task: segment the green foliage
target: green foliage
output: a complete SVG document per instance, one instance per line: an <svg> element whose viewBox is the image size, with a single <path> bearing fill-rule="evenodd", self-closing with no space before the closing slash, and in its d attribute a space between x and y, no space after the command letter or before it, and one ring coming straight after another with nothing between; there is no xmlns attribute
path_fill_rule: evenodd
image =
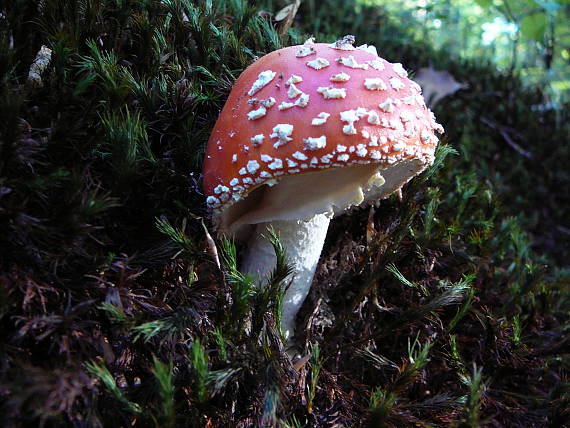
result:
<svg viewBox="0 0 570 428"><path fill-rule="evenodd" d="M181 228L177 228L170 224L166 218L156 218L156 223L155 223L157 230L168 237L171 241L175 243L179 251L172 256L175 258L184 253L190 256L198 256L200 252L199 252L195 243L185 232L185 223Z"/></svg>
<svg viewBox="0 0 570 428"><path fill-rule="evenodd" d="M396 409L398 402L399 395L405 391L417 378L421 369L426 365L432 344L428 342L422 347L416 338L413 342L408 341L408 361L398 368L399 372L388 384L386 388L382 389L379 388L371 392L369 404L370 414L370 425L379 427L383 426L392 419L397 420L398 417Z"/></svg>
<svg viewBox="0 0 570 428"><path fill-rule="evenodd" d="M213 333L215 341L220 353L220 359L226 361L227 361L228 357L228 351L227 349L225 340L219 328L215 328Z"/></svg>
<svg viewBox="0 0 570 428"><path fill-rule="evenodd" d="M321 358L320 348L318 344L313 344L310 348L311 359L309 363L310 371L310 380L307 386L307 409L308 413L313 413L313 405L315 398L316 394L316 390L319 379L319 375L322 368L323 362Z"/></svg>
<svg viewBox="0 0 570 428"><path fill-rule="evenodd" d="M226 270L226 277L232 289L231 295L233 304L232 303L229 325L236 331L245 331L245 326L246 316L250 310L250 300L254 294L254 277L241 273L237 267L237 251L233 242L225 238L222 241L222 253Z"/></svg>
<svg viewBox="0 0 570 428"><path fill-rule="evenodd" d="M540 1L536 0L444 0L436 2L422 2L415 0L397 0L382 4L388 11L388 19L390 23L400 23L401 27L407 28L406 37L412 39L414 43L425 43L458 58L487 58L499 67L520 74L524 82L543 85L551 98L568 102L567 91L569 70L567 61L570 54L570 38L568 34L568 20L570 16L570 8L565 0ZM382 3L376 0L360 0L357 4L376 5ZM434 65L439 69L443 69L433 60Z"/></svg>
<svg viewBox="0 0 570 428"><path fill-rule="evenodd" d="M118 401L131 413L138 414L142 412L141 407L137 404L129 401L123 392L118 386L113 376L105 365L94 362L90 362L86 364L87 370L92 374L101 380L104 386L114 397Z"/></svg>
<svg viewBox="0 0 570 428"><path fill-rule="evenodd" d="M104 138L107 144L104 147L97 150L99 155L103 157L111 156L110 162L118 175L127 177L136 174L139 166L143 162L155 163L156 161L148 143L148 136L146 132L146 127L137 111L133 116L127 108L125 112L121 111L115 112L107 112L101 118L101 122L104 134Z"/></svg>
<svg viewBox="0 0 570 428"><path fill-rule="evenodd" d="M171 361L167 364L162 363L159 359L153 356L153 362L154 366L152 372L158 385L158 390L162 407L163 424L160 426L171 427L175 426L175 416L176 418L174 398L175 391L173 377L173 362Z"/></svg>
<svg viewBox="0 0 570 428"><path fill-rule="evenodd" d="M310 426L497 426L530 427L567 425L569 300L568 237L570 210L568 159L569 110L538 77L536 86L522 83L517 67L510 69L511 49L498 70L481 47L479 24L504 14L507 1L478 2L484 13L468 2L438 2L417 9L395 8L400 2L304 0L288 34L279 36L270 17L288 2L231 0L108 1L14 0L0 11L0 321L3 334L0 344L0 413L6 426ZM236 78L257 56L315 35L319 41L331 41L350 32L360 43L376 44L382 56L414 70L430 65L448 71L468 88L440 101L434 112L447 130L432 167L374 209L356 209L333 220L312 291L299 318L301 359L289 360L279 330L283 292L293 272L277 235L267 230L278 261L267 278L256 279L239 271L242 244L214 236L199 183L205 142ZM566 48L558 32L569 3L524 0L512 12L521 32L518 46L527 48L523 72L545 60L551 40L555 40L552 79L559 79L560 56ZM28 70L42 44L53 50L40 88L27 83ZM477 12L475 25L460 16L466 6ZM438 18L449 35L432 26ZM411 25L424 12L423 25ZM512 39L496 41L510 47Z"/></svg>
<svg viewBox="0 0 570 428"><path fill-rule="evenodd" d="M213 395L214 395L223 391L227 388L229 382L234 381L241 369L226 368L228 369L222 369L209 372L207 381Z"/></svg>
<svg viewBox="0 0 570 428"><path fill-rule="evenodd" d="M196 338L192 344L190 351L190 360L194 375L194 393L196 402L201 403L205 402L207 398L207 382L209 375L208 360L204 349L199 338Z"/></svg>
<svg viewBox="0 0 570 428"><path fill-rule="evenodd" d="M475 289L470 287L468 291L466 296L465 301L461 307L453 318L449 323L447 329L448 332L454 329L454 328L460 321L470 310L472 306L475 293ZM475 278L471 277L470 282Z"/></svg>
<svg viewBox="0 0 570 428"><path fill-rule="evenodd" d="M477 368L474 363L471 376L462 376L461 380L469 389L469 394L466 398L467 403L467 414L461 426L468 428L475 428L483 426L483 423L480 419L480 408L482 404L481 401L483 397L485 389L485 385L482 379L482 368Z"/></svg>
<svg viewBox="0 0 570 428"><path fill-rule="evenodd" d="M274 313L276 317L275 320L276 325L280 325L282 309L282 303L285 289L284 283L293 272L293 266L287 263L286 253L284 248L279 240L279 237L273 229L269 228L267 232L267 237L272 245L276 255L276 265L267 279L267 282L258 286L255 291L254 298L254 304L257 309L254 313L253 318L253 332L260 331L264 314L268 312Z"/></svg>
<svg viewBox="0 0 570 428"><path fill-rule="evenodd" d="M547 17L545 13L533 13L522 18L520 22L520 30L523 35L529 38L533 39L537 41L542 41L544 37L547 30L548 22Z"/></svg>
<svg viewBox="0 0 570 428"><path fill-rule="evenodd" d="M149 321L133 327L131 330L133 334L133 339L136 341L143 339L143 342L148 342L154 338L159 338L163 341L175 342L185 335L188 327L192 326L197 315L192 309L186 308L181 308L169 316L164 317L160 319Z"/></svg>
<svg viewBox="0 0 570 428"><path fill-rule="evenodd" d="M513 329L513 343L517 346L521 344L522 339L521 334L522 336L522 328L520 318L518 314L513 317L512 323Z"/></svg>
<svg viewBox="0 0 570 428"><path fill-rule="evenodd" d="M98 86L99 96L106 98L112 107L123 105L135 84L135 79L128 68L119 64L116 53L101 51L94 40L87 40L86 45L91 55L81 56L75 65L81 73L85 75L76 85L74 92L75 96L81 95L84 90L90 85L95 83ZM118 132L121 130L114 130L114 125L121 125L110 122L106 127L110 131ZM135 127L138 118L134 118L134 123L130 126ZM127 112L127 123L130 119L128 109ZM129 131L125 131L127 135L124 138L128 137ZM110 143L115 143L112 139ZM138 133L142 133L138 129Z"/></svg>
<svg viewBox="0 0 570 428"><path fill-rule="evenodd" d="M123 326L129 327L132 323L132 322L121 307L115 305L111 303L103 302L98 308L106 312L111 322L112 322L118 325Z"/></svg>

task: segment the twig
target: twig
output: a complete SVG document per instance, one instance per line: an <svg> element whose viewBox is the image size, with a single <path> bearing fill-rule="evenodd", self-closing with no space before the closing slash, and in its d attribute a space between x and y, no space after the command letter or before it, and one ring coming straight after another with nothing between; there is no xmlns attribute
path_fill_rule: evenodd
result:
<svg viewBox="0 0 570 428"><path fill-rule="evenodd" d="M529 159L533 158L533 154L531 152L524 149L513 140L508 132L507 126L498 125L490 120L483 117L479 118L483 123L499 132L500 134L508 145L521 155Z"/></svg>

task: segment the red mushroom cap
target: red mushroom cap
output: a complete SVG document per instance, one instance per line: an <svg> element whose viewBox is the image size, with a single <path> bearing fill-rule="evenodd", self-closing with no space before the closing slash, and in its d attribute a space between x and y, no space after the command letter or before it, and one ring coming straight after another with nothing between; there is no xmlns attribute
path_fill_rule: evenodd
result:
<svg viewBox="0 0 570 428"><path fill-rule="evenodd" d="M372 46L355 48L350 43L341 41L331 44L309 42L303 45L287 47L268 54L257 60L241 74L231 92L208 142L203 172L203 186L209 207L218 221L221 214L262 186L274 184L283 177L354 165L372 165L381 171L393 165L414 161L409 175L398 173L380 197L387 196L432 162L438 140L433 131L444 131L425 104L419 85L409 79L401 64L393 64L379 57ZM230 218L221 221L222 228L231 228L233 222L244 213L239 208Z"/></svg>

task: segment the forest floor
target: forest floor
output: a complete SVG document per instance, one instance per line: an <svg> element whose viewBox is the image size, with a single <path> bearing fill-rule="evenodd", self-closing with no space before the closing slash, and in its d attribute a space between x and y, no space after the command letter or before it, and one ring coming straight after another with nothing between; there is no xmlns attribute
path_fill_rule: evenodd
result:
<svg viewBox="0 0 570 428"><path fill-rule="evenodd" d="M0 17L0 330L0 412L4 427L48 426L107 427L240 427L263 426L296 427L561 427L570 425L570 299L570 144L570 105L560 110L540 109L548 101L541 89L523 85L515 73L501 72L488 61L467 61L438 52L418 41L406 42L406 29L391 25L381 8L329 0L316 13L303 4L289 29L243 0L195 2L189 0L82 2L50 1L15 1ZM332 221L311 293L298 319L303 359L291 362L284 351L279 325L279 303L286 284L287 262L281 258L267 287L258 287L237 269L241 245L215 236L200 185L202 160L209 134L236 78L255 58L283 46L302 43L310 34L330 43L345 34L354 34L358 42L377 45L380 55L413 71L434 62L466 87L440 101L433 111L446 130L432 167L375 208L357 209ZM49 64L34 82L27 77L42 44L52 49ZM211 255L214 245L222 258L219 267Z"/></svg>

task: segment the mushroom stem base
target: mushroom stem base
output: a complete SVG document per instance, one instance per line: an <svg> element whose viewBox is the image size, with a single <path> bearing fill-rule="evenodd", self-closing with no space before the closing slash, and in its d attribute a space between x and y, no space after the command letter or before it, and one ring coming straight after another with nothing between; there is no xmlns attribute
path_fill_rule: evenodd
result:
<svg viewBox="0 0 570 428"><path fill-rule="evenodd" d="M285 294L283 305L282 323L282 330L287 340L291 343L295 330L295 318L309 291L325 239L330 221L329 215L319 214L305 220L276 221L258 224L248 243L248 248L241 267L242 272L253 274L259 278L267 277L275 266L276 260L274 249L267 238L267 227L271 226L280 235L280 239L286 251L288 262L294 265L295 272L291 283Z"/></svg>

